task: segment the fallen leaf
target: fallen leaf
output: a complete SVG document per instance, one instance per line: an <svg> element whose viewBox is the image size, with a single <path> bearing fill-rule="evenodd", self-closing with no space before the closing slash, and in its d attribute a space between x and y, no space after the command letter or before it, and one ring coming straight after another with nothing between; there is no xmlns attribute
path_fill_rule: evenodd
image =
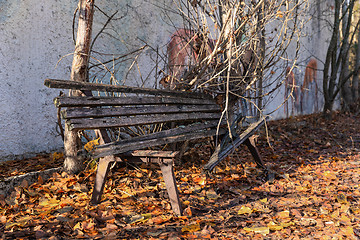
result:
<svg viewBox="0 0 360 240"><path fill-rule="evenodd" d="M263 198L263 199L258 200L263 203L267 203L268 199L267 198Z"/></svg>
<svg viewBox="0 0 360 240"><path fill-rule="evenodd" d="M238 212L239 215L247 214L251 214L253 212L251 208L245 206L241 206L240 210Z"/></svg>
<svg viewBox="0 0 360 240"><path fill-rule="evenodd" d="M269 227L254 227L250 228L246 227L242 229L248 232L252 232L261 234L265 236L266 235L270 233L270 231Z"/></svg>
<svg viewBox="0 0 360 240"><path fill-rule="evenodd" d="M279 212L276 214L276 218L282 219L289 218L290 214L291 213L287 210L284 211L280 212Z"/></svg>
<svg viewBox="0 0 360 240"><path fill-rule="evenodd" d="M186 216L187 216L191 217L192 215L192 211L190 206L188 207L183 210L183 214Z"/></svg>
<svg viewBox="0 0 360 240"><path fill-rule="evenodd" d="M59 160L63 158L64 158L64 153L60 152L54 152L52 155L52 160L55 161Z"/></svg>
<svg viewBox="0 0 360 240"><path fill-rule="evenodd" d="M196 223L197 224L193 224L187 225L183 227L182 227L181 231L183 232L187 232L191 233L199 231L201 228L200 229L200 224Z"/></svg>
<svg viewBox="0 0 360 240"><path fill-rule="evenodd" d="M93 150L95 146L99 145L99 142L100 138L97 138L97 139L90 141L84 145L84 149L88 152L92 151Z"/></svg>
<svg viewBox="0 0 360 240"><path fill-rule="evenodd" d="M272 221L268 224L268 228L272 231L278 231L283 229L283 226L277 224Z"/></svg>
<svg viewBox="0 0 360 240"><path fill-rule="evenodd" d="M339 203L344 204L348 204L347 197L342 193L341 193L337 195L336 198Z"/></svg>
<svg viewBox="0 0 360 240"><path fill-rule="evenodd" d="M221 197L215 192L215 191L211 189L212 190L207 191L206 194L207 198L211 200L215 200Z"/></svg>

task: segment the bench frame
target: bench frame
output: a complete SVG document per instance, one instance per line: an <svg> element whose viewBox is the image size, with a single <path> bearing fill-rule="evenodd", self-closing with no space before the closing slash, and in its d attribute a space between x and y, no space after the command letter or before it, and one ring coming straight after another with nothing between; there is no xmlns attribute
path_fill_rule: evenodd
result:
<svg viewBox="0 0 360 240"><path fill-rule="evenodd" d="M221 135L226 133L225 129L218 129L221 112L212 97L207 94L166 90L142 88L114 85L78 82L65 80L46 79L44 84L50 88L81 90L84 96L80 97L60 97L55 99L55 105L60 108L67 107L66 111L62 112L62 116L66 121L67 127L73 131L89 129L94 129L100 138L100 145L92 153L92 157L99 159L91 202L93 204L98 204L101 199L111 162L121 161L153 163L159 164L167 190L173 211L177 215L183 214L173 168L174 159L179 155L179 151L167 151L139 150L144 148L212 136L217 134ZM141 125L179 120L185 120L199 121L208 118L214 120L200 124L191 124L181 128L166 130L160 132L139 137L134 137L128 141L112 142L106 131L106 128L115 127ZM232 140L230 145L224 146L212 155L216 157L216 162L210 162L204 167L210 171L223 159L242 143L248 147L257 165L263 169L267 170L256 147L253 136L254 132L264 123L264 119L250 125L243 133ZM148 115L157 111L150 108L140 108L136 105L143 105L148 99L142 96L128 97L117 97L105 98L92 96L92 91L117 92L135 94L153 95L152 101L159 104L176 103L182 110L190 112L180 114L176 113L176 108L167 107L165 111L170 111L157 118ZM123 115L125 119L108 120L100 117L118 117ZM127 114L139 113L143 114L130 118L126 118ZM109 106L103 111L96 107L104 105ZM129 108L115 107L128 104ZM191 113L199 109L204 112ZM199 101L209 105L199 104ZM193 104L198 104L195 108ZM91 120L81 120L87 118Z"/></svg>

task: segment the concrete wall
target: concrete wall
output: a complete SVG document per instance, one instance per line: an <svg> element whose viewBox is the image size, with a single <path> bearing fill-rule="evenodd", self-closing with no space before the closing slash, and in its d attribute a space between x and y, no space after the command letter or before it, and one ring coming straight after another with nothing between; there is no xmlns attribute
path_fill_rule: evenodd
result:
<svg viewBox="0 0 360 240"><path fill-rule="evenodd" d="M316 111L321 112L324 102L322 94L322 72L331 35L331 28L329 23L333 21L332 17L333 11L333 1L314 0L309 2L308 10L300 17L299 22L304 21L304 25L301 29L301 34L299 40L299 44L300 48L293 72L296 83L297 92L293 91L293 97L288 98L287 105L284 103L285 99L285 87L284 85L268 98L264 101L267 102L266 113L276 111L272 115L272 119L284 118L293 115L309 114ZM302 88L304 84L306 69L307 65L311 60L316 61L317 65L316 77L311 86ZM286 58L292 61L295 56L295 52L297 48L297 44L293 42L288 49ZM300 105L295 106L294 99L298 98ZM334 110L339 107L339 103L335 102ZM285 67L282 68L283 76L285 73ZM283 81L285 77L282 76L279 80ZM317 87L317 94L315 92L315 83ZM317 99L314 97L317 95Z"/></svg>
<svg viewBox="0 0 360 240"><path fill-rule="evenodd" d="M74 1L49 1L43 0L11 1L1 0L0 5L0 91L0 161L11 158L15 155L21 155L32 152L49 151L61 146L61 139L56 137L55 124L55 110L51 100L57 94L43 87L43 80L48 77L66 78L69 73L69 68L63 65L57 69L54 68L61 55L71 52L73 48L71 37L71 16L75 6Z"/></svg>
<svg viewBox="0 0 360 240"><path fill-rule="evenodd" d="M42 85L45 78L69 79L72 56L65 56L73 52L74 48L72 37L72 24L73 14L78 1L74 0L51 0L15 0L11 1L0 0L0 123L0 161L44 151L51 151L62 147L62 141L56 130L56 111L52 100L59 94L59 90L49 89ZM121 54L145 44L141 41L153 42L157 45L164 45L170 36L170 32L153 4L162 5L164 1L153 1L133 0L119 1L105 0L97 1L97 5L110 15L119 9L117 16L122 18L111 25L105 30L108 34L98 40L94 47L98 51L110 54L110 60L114 53ZM94 35L101 29L106 19L100 12L96 10L94 26ZM132 61L128 61L118 72L116 76L120 82ZM133 80L130 85L142 85L139 79L128 77ZM57 62L61 59L59 65L55 68ZM126 41L131 44L121 44ZM144 59L139 61L144 64ZM150 67L147 71L151 71Z"/></svg>

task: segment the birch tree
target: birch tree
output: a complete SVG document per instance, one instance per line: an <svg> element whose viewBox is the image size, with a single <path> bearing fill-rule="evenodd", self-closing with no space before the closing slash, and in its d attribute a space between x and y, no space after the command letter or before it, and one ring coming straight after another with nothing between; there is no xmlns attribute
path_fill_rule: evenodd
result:
<svg viewBox="0 0 360 240"><path fill-rule="evenodd" d="M346 106L350 103L354 101L353 97L350 91L348 91L350 84L348 84L350 79L358 72L358 66L350 71L348 65L350 46L354 45L355 34L359 28L360 21L358 20L354 24L353 11L356 0L334 0L334 9L332 27L332 36L327 51L323 72L323 79L324 105L323 112L324 116L328 118L333 109L334 103L336 100L340 91L342 91L344 96L343 101ZM351 32L351 27L353 25L355 30Z"/></svg>
<svg viewBox="0 0 360 240"><path fill-rule="evenodd" d="M91 37L93 19L94 7L94 0L79 0L78 10L79 16L75 49L71 72L71 81L80 81L84 82L88 81L89 77L88 72L88 67L90 55ZM77 154L81 148L81 142L77 131L69 130L65 123L64 144L65 157L64 166L64 170L71 174L80 172L83 168L82 156ZM70 96L80 96L84 94L77 90L71 90L69 93Z"/></svg>

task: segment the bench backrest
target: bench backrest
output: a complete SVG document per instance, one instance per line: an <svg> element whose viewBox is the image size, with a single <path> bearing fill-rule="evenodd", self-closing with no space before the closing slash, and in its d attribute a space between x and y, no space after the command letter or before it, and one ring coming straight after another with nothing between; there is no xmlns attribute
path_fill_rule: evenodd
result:
<svg viewBox="0 0 360 240"><path fill-rule="evenodd" d="M92 90L98 91L131 93L133 96L123 97L97 97L93 96L89 97L59 97L54 100L57 107L68 107L60 113L62 118L66 120L69 125L71 130L94 129L134 126L183 121L192 122L202 120L217 120L221 118L220 108L211 96L203 94L196 94L189 92L184 92L165 90L137 88L131 87L76 82L60 80L51 80L47 79L45 84L51 87L76 89L85 91Z"/></svg>

